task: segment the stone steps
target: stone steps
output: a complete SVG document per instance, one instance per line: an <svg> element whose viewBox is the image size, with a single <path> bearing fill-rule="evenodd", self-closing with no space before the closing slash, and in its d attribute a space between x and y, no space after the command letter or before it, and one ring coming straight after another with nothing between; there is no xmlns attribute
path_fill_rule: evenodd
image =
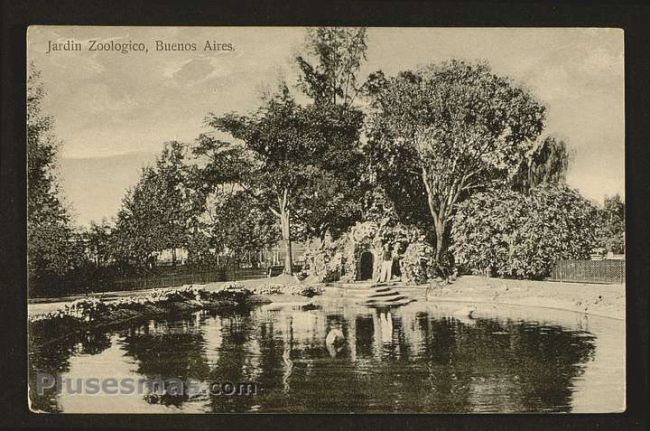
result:
<svg viewBox="0 0 650 431"><path fill-rule="evenodd" d="M366 282L344 283L338 283L334 285L342 289L337 293L332 293L338 296L352 299L354 302L373 307L390 307L404 305L416 300L402 294L394 288L403 284L399 282L385 282L379 283L368 281Z"/></svg>

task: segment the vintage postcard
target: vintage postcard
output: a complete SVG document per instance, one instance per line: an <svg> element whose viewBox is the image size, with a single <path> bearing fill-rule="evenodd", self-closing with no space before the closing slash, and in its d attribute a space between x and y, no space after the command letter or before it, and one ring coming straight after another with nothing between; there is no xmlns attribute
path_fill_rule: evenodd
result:
<svg viewBox="0 0 650 431"><path fill-rule="evenodd" d="M27 30L27 188L29 409L41 413L614 413L626 410L624 33L618 28L177 27L34 26Z"/></svg>

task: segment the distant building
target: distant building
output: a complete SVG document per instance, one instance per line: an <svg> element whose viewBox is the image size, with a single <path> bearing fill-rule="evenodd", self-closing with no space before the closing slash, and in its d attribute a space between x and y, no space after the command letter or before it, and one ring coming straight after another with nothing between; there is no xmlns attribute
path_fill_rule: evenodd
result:
<svg viewBox="0 0 650 431"><path fill-rule="evenodd" d="M175 254L176 264L181 265L186 264L188 257L188 253L187 249L181 248L176 248L175 250L171 249L167 249L157 253L156 258L156 263L159 265L169 265L173 264L174 260L174 250Z"/></svg>

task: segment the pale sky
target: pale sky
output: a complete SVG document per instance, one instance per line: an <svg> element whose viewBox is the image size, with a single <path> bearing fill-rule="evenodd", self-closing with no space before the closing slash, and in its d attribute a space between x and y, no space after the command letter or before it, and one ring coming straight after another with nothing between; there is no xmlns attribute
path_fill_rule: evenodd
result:
<svg viewBox="0 0 650 431"><path fill-rule="evenodd" d="M262 27L101 27L35 26L28 31L28 59L39 69L48 93L43 109L55 118L55 134L63 142L60 153L62 189L80 224L115 216L126 188L137 182L140 166L155 158L165 141L176 140L191 142L206 129L202 123L207 113L247 112L258 107L261 93L275 87L282 78L294 82L296 70L291 59L304 47L304 27ZM568 173L568 183L590 199L601 202L605 195L624 194L624 68L623 31L618 29L573 28L511 29L487 28L369 28L367 58L360 77L380 69L388 74L454 58L488 62L495 73L507 76L528 89L548 108L545 134L552 134L565 140L574 157ZM143 43L149 48L149 53L88 52L90 40ZM196 52L156 52L156 39L168 43L196 43ZM82 43L82 51L54 51L47 54L48 42L61 43L69 39ZM206 41L232 44L234 51L215 52L203 51Z"/></svg>

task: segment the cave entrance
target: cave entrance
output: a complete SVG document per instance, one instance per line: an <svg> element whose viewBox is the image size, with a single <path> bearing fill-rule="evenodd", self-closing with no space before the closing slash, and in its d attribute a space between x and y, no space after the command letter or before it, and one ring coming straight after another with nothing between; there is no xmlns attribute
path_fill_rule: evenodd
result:
<svg viewBox="0 0 650 431"><path fill-rule="evenodd" d="M359 280L363 281L364 280L371 280L373 276L374 268L374 256L370 251L366 251L361 253L359 261Z"/></svg>

